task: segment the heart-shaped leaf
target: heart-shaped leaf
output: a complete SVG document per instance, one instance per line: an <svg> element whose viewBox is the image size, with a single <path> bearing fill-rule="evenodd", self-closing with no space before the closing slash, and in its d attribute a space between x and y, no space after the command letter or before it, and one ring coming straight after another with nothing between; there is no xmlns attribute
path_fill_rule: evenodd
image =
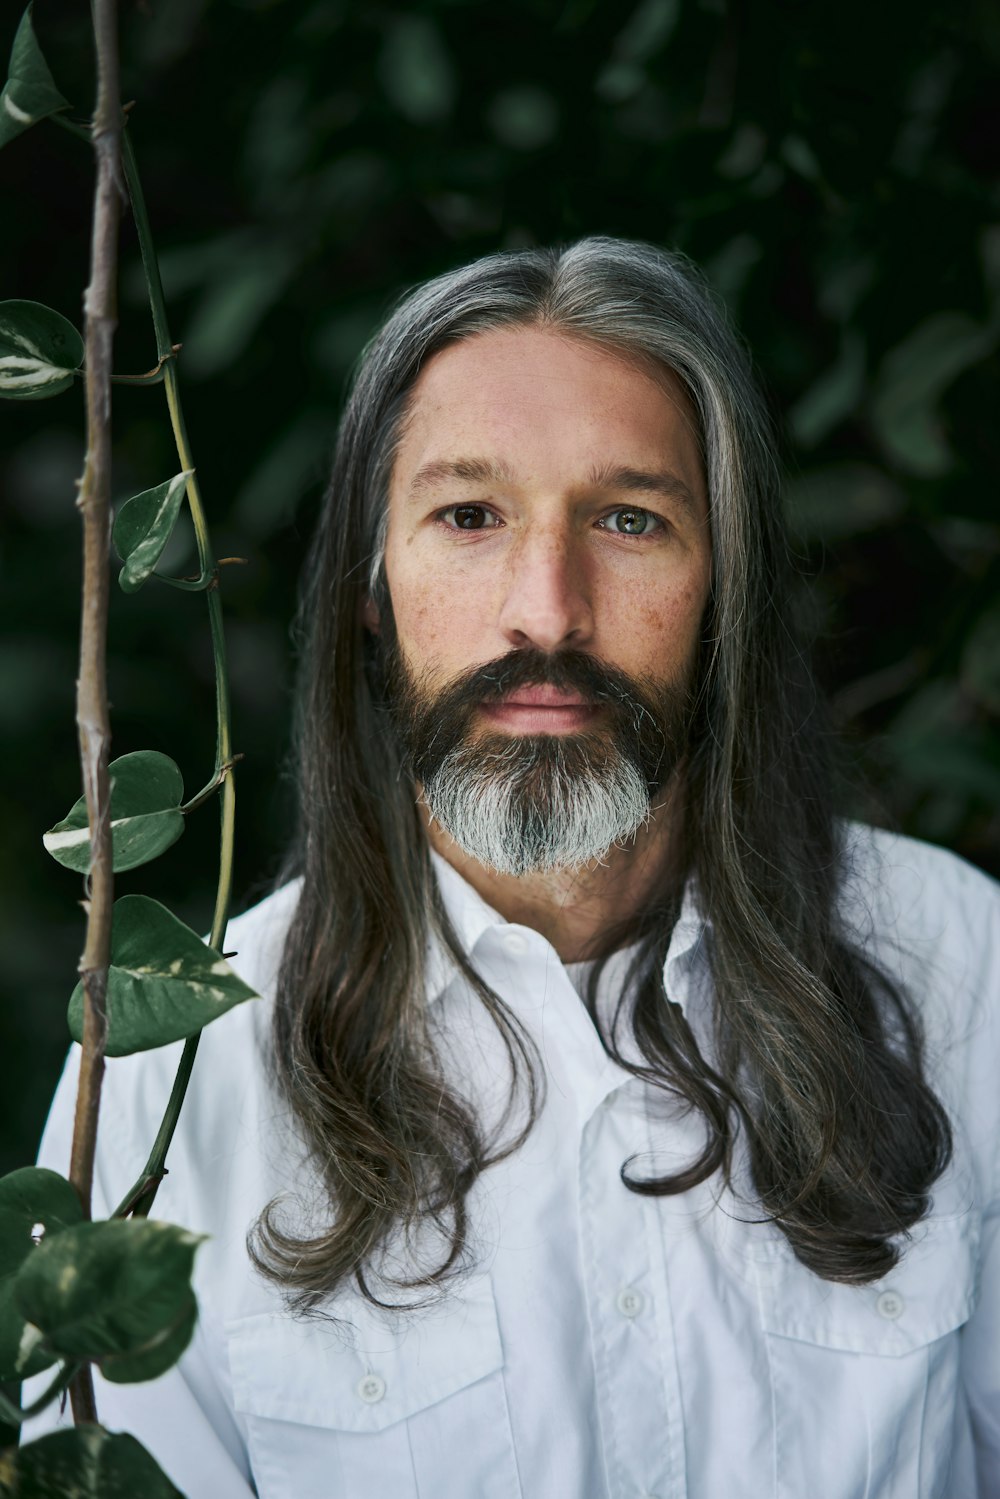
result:
<svg viewBox="0 0 1000 1499"><path fill-rule="evenodd" d="M126 593L136 591L153 571L176 525L187 483L194 470L181 472L170 480L131 498L118 511L113 528L113 540L116 550L125 564L119 576L119 584Z"/></svg>
<svg viewBox="0 0 1000 1499"><path fill-rule="evenodd" d="M155 858L178 839L184 830L184 819L179 809L183 798L183 782L179 768L170 758L157 751L139 751L122 756L108 767L111 786L110 804L113 851L113 868L116 873L137 867ZM85 874L90 868L90 841L86 798L80 797L67 816L42 837L45 848L61 865Z"/></svg>
<svg viewBox="0 0 1000 1499"><path fill-rule="evenodd" d="M962 311L941 311L928 318L886 354L879 371L869 413L876 433L890 458L902 471L931 478L946 473L955 459L947 444L940 406L943 396L958 376L990 355L997 345L999 329L992 324L980 325Z"/></svg>
<svg viewBox="0 0 1000 1499"><path fill-rule="evenodd" d="M967 692L990 713L1000 714L1000 600L982 614L969 634L962 653L961 680Z"/></svg>
<svg viewBox="0 0 1000 1499"><path fill-rule="evenodd" d="M0 95L0 147L39 120L71 106L58 91L37 41L31 19L31 4L22 17L13 43L7 81Z"/></svg>
<svg viewBox="0 0 1000 1499"><path fill-rule="evenodd" d="M106 1359L123 1383L157 1376L180 1357L193 1331L191 1276L195 1251L204 1237L159 1220L116 1220L80 1223L45 1241L22 1264L13 1287L14 1304L27 1322L39 1330L45 1349L64 1359L90 1359L103 1367Z"/></svg>
<svg viewBox="0 0 1000 1499"><path fill-rule="evenodd" d="M194 1294L190 1293L180 1306L171 1324L153 1337L137 1350L107 1356L101 1360L101 1372L106 1379L118 1383L142 1382L158 1377L176 1363L190 1342L197 1321L198 1311Z"/></svg>
<svg viewBox="0 0 1000 1499"><path fill-rule="evenodd" d="M114 1057L154 1048L189 1036L240 1002L258 997L219 954L155 900L139 895L122 896L114 906L107 998L107 1055ZM68 1025L74 1040L83 1040L83 983L75 988L69 1004Z"/></svg>
<svg viewBox="0 0 1000 1499"><path fill-rule="evenodd" d="M53 1362L53 1357L40 1352L27 1352L31 1339L25 1340L25 1321L12 1301L14 1280L23 1263L41 1242L80 1222L83 1216L80 1200L73 1186L58 1173L39 1167L29 1167L15 1171L0 1179L0 1378L17 1381L41 1371Z"/></svg>
<svg viewBox="0 0 1000 1499"><path fill-rule="evenodd" d="M110 1433L98 1425L84 1424L50 1433L40 1439L0 1454L0 1499L119 1499L184 1499L145 1448L129 1433Z"/></svg>
<svg viewBox="0 0 1000 1499"><path fill-rule="evenodd" d="M70 322L52 309L40 303L22 300L0 301L0 397L25 400L43 399L57 394L71 385L84 357L84 345L80 334Z"/></svg>

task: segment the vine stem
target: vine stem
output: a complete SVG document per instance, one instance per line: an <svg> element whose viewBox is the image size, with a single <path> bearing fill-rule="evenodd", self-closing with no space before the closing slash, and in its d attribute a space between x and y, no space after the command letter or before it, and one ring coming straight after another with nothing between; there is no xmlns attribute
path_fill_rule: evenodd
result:
<svg viewBox="0 0 1000 1499"><path fill-rule="evenodd" d="M232 769L238 757L232 753L230 708L221 601L217 585L218 566L213 557L203 503L181 405L175 344L170 337L164 295L151 229L129 129L124 130L122 158L142 258L166 400L181 470L191 470L186 495L195 533L201 575L211 577L206 593L214 663L217 732L215 768L211 779L192 801L196 805L221 787L219 875L209 945L222 953L232 889L235 816L235 791ZM114 1217L148 1215L166 1169L166 1157L177 1124L194 1063L199 1041L198 1033L186 1040L163 1119L143 1172L115 1210Z"/></svg>
<svg viewBox="0 0 1000 1499"><path fill-rule="evenodd" d="M84 992L82 1054L71 1155L70 1180L79 1194L85 1217L89 1218L106 1037L106 996L111 944L113 869L108 768L110 725L106 671L106 654L109 578L111 462L111 382L113 337L117 322L116 295L121 174L121 125L116 0L93 0L93 18L97 66L97 94L91 133L96 162L89 284L84 297L86 364L87 449L77 502L83 522L83 569L77 719L83 782L88 812L91 860L86 886L87 935L79 966ZM69 1389L76 1424L98 1420L89 1365L76 1372Z"/></svg>
<svg viewBox="0 0 1000 1499"><path fill-rule="evenodd" d="M142 258L157 348L157 357L163 368L163 383L180 469L190 471L186 496L194 528L201 576L217 577L217 564L213 556L205 512L180 398L177 351L170 334L160 272L130 132L126 128L123 138L123 164ZM227 826L225 788L229 788L233 811L232 779L225 769L233 763L229 693L221 603L217 587L211 584L206 591L214 661L217 733L216 760L213 775L203 791L211 791L223 777L223 807L222 856L215 918L209 945L220 947L223 940L231 887L232 867L232 828Z"/></svg>
<svg viewBox="0 0 1000 1499"><path fill-rule="evenodd" d="M78 1361L70 1361L60 1366L55 1377L36 1400L22 1409L11 1401L0 1391L0 1418L12 1425L19 1425L38 1414L63 1392L86 1366Z"/></svg>

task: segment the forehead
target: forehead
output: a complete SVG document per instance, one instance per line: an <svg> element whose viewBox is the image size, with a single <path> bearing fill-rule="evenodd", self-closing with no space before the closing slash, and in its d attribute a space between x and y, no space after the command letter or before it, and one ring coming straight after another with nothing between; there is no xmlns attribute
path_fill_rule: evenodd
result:
<svg viewBox="0 0 1000 1499"><path fill-rule="evenodd" d="M401 435L393 477L393 493L406 495L418 476L449 469L470 455L489 457L513 482L573 485L589 483L592 474L610 467L662 469L667 463L695 493L704 491L699 438L693 407L679 378L671 371L555 330L533 326L486 331L444 348L430 360L415 384Z"/></svg>

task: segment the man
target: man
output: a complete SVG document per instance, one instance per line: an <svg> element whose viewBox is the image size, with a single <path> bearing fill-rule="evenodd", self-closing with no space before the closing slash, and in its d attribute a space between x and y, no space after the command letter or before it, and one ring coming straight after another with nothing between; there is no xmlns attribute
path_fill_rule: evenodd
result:
<svg viewBox="0 0 1000 1499"><path fill-rule="evenodd" d="M946 853L835 821L824 724L790 623L773 443L742 352L689 267L644 245L591 238L567 249L494 256L430 283L404 301L366 352L342 426L332 481L312 558L298 723L300 823L293 880L229 928L236 966L263 996L208 1028L156 1213L200 1231L198 1332L178 1368L149 1386L97 1386L101 1419L141 1438L189 1496L323 1499L621 1499L819 1494L824 1499L970 1499L1000 1492L1000 1263L997 1250L997 899L991 883ZM106 1086L95 1211L114 1204L137 1173L168 1092L176 1047L112 1064ZM47 1131L43 1161L62 1164L71 1125L72 1062Z"/></svg>

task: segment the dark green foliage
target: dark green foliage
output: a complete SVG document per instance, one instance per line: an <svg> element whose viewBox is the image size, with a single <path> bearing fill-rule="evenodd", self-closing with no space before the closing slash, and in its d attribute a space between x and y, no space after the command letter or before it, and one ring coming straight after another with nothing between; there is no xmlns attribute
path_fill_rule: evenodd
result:
<svg viewBox="0 0 1000 1499"><path fill-rule="evenodd" d="M135 496L121 505L116 514L113 530L114 547L125 564L119 576L119 584L127 594L136 591L150 575L158 562L176 526L190 473L186 471L165 482Z"/></svg>
<svg viewBox="0 0 1000 1499"><path fill-rule="evenodd" d="M84 355L83 340L73 325L53 309L30 300L16 299L0 302L0 397L10 400L41 400L58 394L72 385Z"/></svg>
<svg viewBox="0 0 1000 1499"><path fill-rule="evenodd" d="M67 102L58 91L38 44L31 18L31 4L22 16L14 38L4 84L0 96L0 147L41 119L68 108Z"/></svg>
<svg viewBox="0 0 1000 1499"><path fill-rule="evenodd" d="M21 1315L39 1331L42 1348L62 1359L87 1358L97 1362L106 1378L123 1383L152 1379L174 1364L189 1342L197 1316L190 1280L194 1254L203 1237L168 1223L147 1219L78 1223L50 1238L46 1236L20 1267L14 1288L14 1302Z"/></svg>
<svg viewBox="0 0 1000 1499"><path fill-rule="evenodd" d="M438 0L398 7L195 0L128 11L122 45L131 115L180 353L188 418L210 515L221 523L217 551L249 557L249 567L223 569L240 767L238 894L250 899L274 865L288 826L278 766L287 734L287 632L295 587L350 365L395 293L426 275L489 249L608 231L680 247L703 265L745 332L788 434L789 514L827 636L822 671L881 816L1000 872L996 581L1000 568L997 311L1000 300L1000 218L994 114L1000 26L993 6L736 5L639 0L634 5ZM72 398L0 411L0 474L5 502L0 663L0 739L6 746L0 873L6 1002L0 1013L0 1052L9 1070L4 1138L11 1162L29 1157L64 1044L64 1005L83 930L68 907L66 876L40 854L37 836L78 794L72 713L79 568L73 482L81 468L79 412ZM200 603L153 584L112 602L110 674L116 754L156 743L200 786L211 758L212 683ZM42 124L0 151L0 201L19 206L6 220L0 297L80 305L92 169L86 147ZM176 468L157 391L115 387L116 485L120 504ZM203 931L211 908L215 818L192 818L183 849L143 871L143 885ZM92 91L85 13L65 0L39 0L35 20L61 91L89 110ZM126 272L116 366L125 374L156 362L131 227L124 225ZM156 568L176 575L196 571L183 519Z"/></svg>
<svg viewBox="0 0 1000 1499"><path fill-rule="evenodd" d="M49 1239L82 1220L82 1211L78 1195L68 1181L57 1173L39 1166L18 1169L0 1180L0 1379L21 1379L45 1369L55 1357L38 1349L30 1351L21 1343L26 1331L25 1319L16 1304L14 1290L19 1271L41 1241Z"/></svg>
<svg viewBox="0 0 1000 1499"><path fill-rule="evenodd" d="M107 997L107 1056L114 1057L154 1048L192 1035L235 1005L257 997L220 956L157 901L135 894L121 897L114 906ZM69 1030L75 1040L83 1041L83 985L75 987L69 1005Z"/></svg>
<svg viewBox="0 0 1000 1499"><path fill-rule="evenodd" d="M155 858L174 843L184 830L184 819L180 809L183 798L183 781L176 763L157 751L136 751L110 763L113 866L116 873L137 867ZM42 837L45 848L64 867L86 874L90 865L90 844L86 797L80 797L65 818Z"/></svg>
<svg viewBox="0 0 1000 1499"><path fill-rule="evenodd" d="M98 1426L85 1425L58 1431L20 1449L0 1453L0 1499L139 1499L184 1499L136 1438L124 1433L110 1433Z"/></svg>

